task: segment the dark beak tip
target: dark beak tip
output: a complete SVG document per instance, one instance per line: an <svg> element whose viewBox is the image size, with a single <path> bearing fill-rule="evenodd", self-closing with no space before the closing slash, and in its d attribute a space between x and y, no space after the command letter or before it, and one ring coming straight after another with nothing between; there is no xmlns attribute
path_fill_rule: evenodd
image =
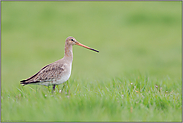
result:
<svg viewBox="0 0 183 123"><path fill-rule="evenodd" d="M96 52L100 52L98 50L92 49L90 49Z"/></svg>

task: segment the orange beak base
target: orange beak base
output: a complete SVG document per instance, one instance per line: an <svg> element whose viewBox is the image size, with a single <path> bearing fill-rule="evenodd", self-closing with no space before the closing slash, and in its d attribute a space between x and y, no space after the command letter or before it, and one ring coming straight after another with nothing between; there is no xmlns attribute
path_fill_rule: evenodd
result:
<svg viewBox="0 0 183 123"><path fill-rule="evenodd" d="M99 51L91 48L82 44L78 42L77 41L76 45L81 46L94 51L96 52L100 52Z"/></svg>

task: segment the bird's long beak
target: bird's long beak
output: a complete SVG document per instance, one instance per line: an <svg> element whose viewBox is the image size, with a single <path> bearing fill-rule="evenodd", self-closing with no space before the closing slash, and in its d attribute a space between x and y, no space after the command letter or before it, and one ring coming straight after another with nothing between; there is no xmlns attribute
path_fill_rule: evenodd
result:
<svg viewBox="0 0 183 123"><path fill-rule="evenodd" d="M76 42L76 45L81 46L94 51L96 52L100 52L99 51L89 47L82 44L78 42Z"/></svg>

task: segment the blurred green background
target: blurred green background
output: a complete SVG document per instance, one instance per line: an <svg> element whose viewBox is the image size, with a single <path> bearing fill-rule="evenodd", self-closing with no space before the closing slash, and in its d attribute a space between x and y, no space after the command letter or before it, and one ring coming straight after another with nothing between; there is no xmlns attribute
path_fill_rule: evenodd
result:
<svg viewBox="0 0 183 123"><path fill-rule="evenodd" d="M78 46L73 46L74 54L73 65L71 79L83 78L81 80L92 81L99 80L104 81L109 80L115 77L126 78L131 77L139 73L157 79L170 78L179 82L181 81L181 58L182 30L181 20L182 12L181 1L177 2L149 2L151 1L145 2L140 1L136 2L129 1L111 2L58 2L23 2L17 1L15 2L9 1L1 3L1 56L1 95L6 90L10 90L16 87L20 87L19 81L27 78L39 71L44 66L57 60L62 58L64 54L64 49L65 39L69 36L73 36L81 43L100 51L99 54Z"/></svg>
<svg viewBox="0 0 183 123"><path fill-rule="evenodd" d="M99 54L87 50L81 47L73 46L74 54L73 67L72 76L82 76L85 78L96 79L96 77L106 78L110 77L119 76L124 73L136 70L157 77L162 77L169 76L174 78L181 79L181 2L20 2L2 2L2 83L9 82L13 84L18 84L18 81L27 77L36 72L42 67L63 57L65 40L69 36L73 36L80 42L86 45L99 50Z"/></svg>

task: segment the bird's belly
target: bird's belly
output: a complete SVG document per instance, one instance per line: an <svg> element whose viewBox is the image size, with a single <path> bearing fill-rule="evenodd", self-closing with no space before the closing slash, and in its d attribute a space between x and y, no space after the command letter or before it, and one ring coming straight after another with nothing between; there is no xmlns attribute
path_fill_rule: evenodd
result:
<svg viewBox="0 0 183 123"><path fill-rule="evenodd" d="M71 72L70 72L66 74L61 77L60 79L53 81L53 84L61 84L67 81L69 78L71 74Z"/></svg>
<svg viewBox="0 0 183 123"><path fill-rule="evenodd" d="M61 84L67 81L69 78L71 74L72 73L67 73L69 74L66 74L59 79L57 80L50 81L39 83L37 84L46 85L44 86L54 85L55 84L56 85Z"/></svg>

